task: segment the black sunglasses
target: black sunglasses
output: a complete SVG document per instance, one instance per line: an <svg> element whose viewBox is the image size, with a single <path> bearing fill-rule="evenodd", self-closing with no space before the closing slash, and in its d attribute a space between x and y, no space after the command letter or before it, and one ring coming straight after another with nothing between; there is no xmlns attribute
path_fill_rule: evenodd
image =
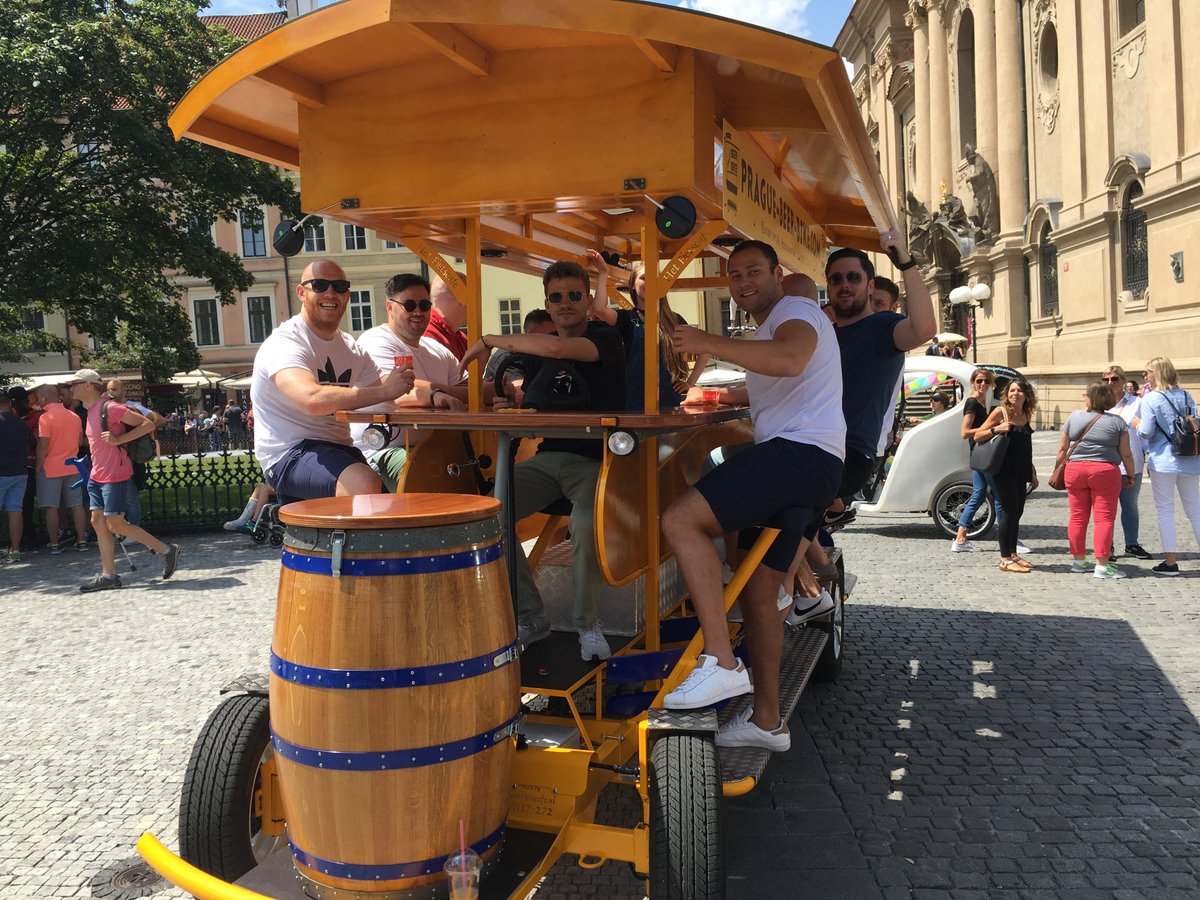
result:
<svg viewBox="0 0 1200 900"><path fill-rule="evenodd" d="M566 298L573 302L580 302L584 296L584 291L574 290L566 293L565 295L561 292L557 292L549 293L546 298L549 303L553 304L557 304L561 302Z"/></svg>
<svg viewBox="0 0 1200 900"><path fill-rule="evenodd" d="M827 281L830 286L837 287L844 281L849 284L856 285L862 283L865 279L865 274L861 272L852 271L844 274L840 273L835 273L828 276Z"/></svg>
<svg viewBox="0 0 1200 900"><path fill-rule="evenodd" d="M990 379L980 377L982 378L976 378L973 383L978 384L990 384L992 383Z"/></svg>
<svg viewBox="0 0 1200 900"><path fill-rule="evenodd" d="M402 301L389 298L389 302L393 302L398 304L407 312L411 313L419 308L422 312L426 312L430 310L432 306L431 300L427 299L418 300L406 299Z"/></svg>
<svg viewBox="0 0 1200 900"><path fill-rule="evenodd" d="M1109 383L1122 383L1122 379L1118 376L1107 376L1102 378L1102 381Z"/></svg>
<svg viewBox="0 0 1200 900"><path fill-rule="evenodd" d="M350 288L350 281L342 279L333 280L321 278L315 278L300 282L301 285L308 287L313 291L317 293L323 293L332 287L335 292L340 294L348 292Z"/></svg>

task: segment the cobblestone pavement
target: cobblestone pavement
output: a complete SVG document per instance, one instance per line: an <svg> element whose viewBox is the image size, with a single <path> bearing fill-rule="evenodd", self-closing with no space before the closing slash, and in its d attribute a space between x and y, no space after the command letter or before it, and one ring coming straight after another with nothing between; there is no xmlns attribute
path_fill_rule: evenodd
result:
<svg viewBox="0 0 1200 900"><path fill-rule="evenodd" d="M1154 578L1147 563L1129 562L1134 577L1113 583L1067 573L1065 495L1041 490L1032 497L1021 533L1039 569L1025 577L997 572L994 540L982 542L985 552L952 555L927 518L863 520L841 538L851 570L860 575L848 618L847 653L840 682L810 689L792 721L793 749L773 760L758 791L724 804L730 898L1194 898L1200 896L1200 619L1200 555L1186 527L1181 531L1181 579ZM216 688L244 672L265 670L278 568L277 553L239 536L213 534L184 538L180 572L163 584L153 558L141 551L122 591L79 596L75 586L96 570L96 554L28 555L29 565L4 570L0 622L9 644L0 667L5 686L0 725L8 736L0 753L0 898L91 897L91 875L132 855L137 836L148 829L175 847L178 794L192 739L217 700ZM543 884L538 898L640 896L641 884L617 863L586 873L565 860ZM614 791L600 803L604 818L619 822L635 805L629 791ZM1142 544L1157 549L1157 529L1148 485L1142 495ZM1055 436L1040 435L1037 447L1044 476Z"/></svg>

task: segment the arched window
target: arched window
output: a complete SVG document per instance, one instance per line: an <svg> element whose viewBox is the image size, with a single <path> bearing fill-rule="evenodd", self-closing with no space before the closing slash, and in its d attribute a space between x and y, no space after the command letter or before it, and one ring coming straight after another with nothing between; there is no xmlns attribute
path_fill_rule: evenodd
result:
<svg viewBox="0 0 1200 900"><path fill-rule="evenodd" d="M975 64L974 22L972 12L968 9L963 11L960 21L957 39L958 101L960 138L959 145L960 152L966 144L977 145L976 134L976 87Z"/></svg>
<svg viewBox="0 0 1200 900"><path fill-rule="evenodd" d="M1044 226L1041 236L1039 255L1041 315L1047 317L1057 314L1059 309L1057 249L1051 237L1051 231L1049 223Z"/></svg>
<svg viewBox="0 0 1200 900"><path fill-rule="evenodd" d="M1139 182L1132 181L1126 191L1121 210L1124 289L1132 293L1136 299L1148 288L1148 247L1145 211L1134 206L1134 201L1142 196L1143 188Z"/></svg>

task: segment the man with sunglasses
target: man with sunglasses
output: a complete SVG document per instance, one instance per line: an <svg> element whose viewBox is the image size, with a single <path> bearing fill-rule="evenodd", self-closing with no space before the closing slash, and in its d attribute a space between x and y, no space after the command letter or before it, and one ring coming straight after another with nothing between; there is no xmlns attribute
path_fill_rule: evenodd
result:
<svg viewBox="0 0 1200 900"><path fill-rule="evenodd" d="M296 290L301 306L300 313L276 328L263 343L255 357L250 396L256 417L255 452L267 481L283 502L324 497L378 493L382 490L381 480L352 442L349 426L333 417L338 410L353 410L393 400L411 391L415 377L411 367L395 368L383 380L373 359L340 326L349 302L350 284L340 266L329 260L317 260L306 266Z"/></svg>
<svg viewBox="0 0 1200 900"><path fill-rule="evenodd" d="M585 398L586 410L621 411L625 402L625 351L618 331L605 323L589 322L590 284L588 272L577 262L559 261L548 267L543 276L546 306L558 334L487 334L468 349L461 362L463 372L474 360L485 361L493 348L525 355L526 387L534 383L541 368L553 368L554 383L568 396ZM597 620L597 603L602 579L596 554L594 531L594 500L603 452L602 440L545 438L534 458L518 464L514 469L513 498L517 520L537 512L564 498L571 503L570 529L573 548L573 625L578 629L582 660L609 658L610 648ZM548 635L550 628L542 599L524 555L518 554L517 614L519 639L525 646Z"/></svg>
<svg viewBox="0 0 1200 900"><path fill-rule="evenodd" d="M460 410L465 408L466 387L451 387L459 382L459 360L449 349L426 333L432 310L429 282L418 273L399 273L388 280L385 286L387 318L385 322L364 332L357 342L370 356L380 371L386 375L395 369L397 357L411 357L415 378L413 390L400 400L443 409ZM407 455L406 447L411 448L430 435L430 431L414 430L400 433L383 449L373 450L362 440L368 425L357 424L350 426L355 445L363 452L389 492L395 492Z"/></svg>

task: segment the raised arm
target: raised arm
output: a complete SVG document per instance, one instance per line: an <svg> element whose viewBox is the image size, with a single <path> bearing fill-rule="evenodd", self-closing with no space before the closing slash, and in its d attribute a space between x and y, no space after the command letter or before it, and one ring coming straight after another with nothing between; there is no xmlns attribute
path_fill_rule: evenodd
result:
<svg viewBox="0 0 1200 900"><path fill-rule="evenodd" d="M884 232L881 236L881 246L897 267L908 266L901 271L907 302L907 318L897 324L893 332L893 338L896 348L906 352L928 343L937 332L937 321L934 305L918 267L909 263L915 262L898 232Z"/></svg>
<svg viewBox="0 0 1200 900"><path fill-rule="evenodd" d="M610 325L615 325L617 320L617 311L608 306L607 293L609 267L599 252L589 249L584 252L590 264L596 271L596 287L589 310L592 316L596 319Z"/></svg>
<svg viewBox="0 0 1200 900"><path fill-rule="evenodd" d="M972 437L976 443L985 443L997 434L1008 432L1010 425L1004 418L1002 406L997 406L991 412L981 427L975 430Z"/></svg>

